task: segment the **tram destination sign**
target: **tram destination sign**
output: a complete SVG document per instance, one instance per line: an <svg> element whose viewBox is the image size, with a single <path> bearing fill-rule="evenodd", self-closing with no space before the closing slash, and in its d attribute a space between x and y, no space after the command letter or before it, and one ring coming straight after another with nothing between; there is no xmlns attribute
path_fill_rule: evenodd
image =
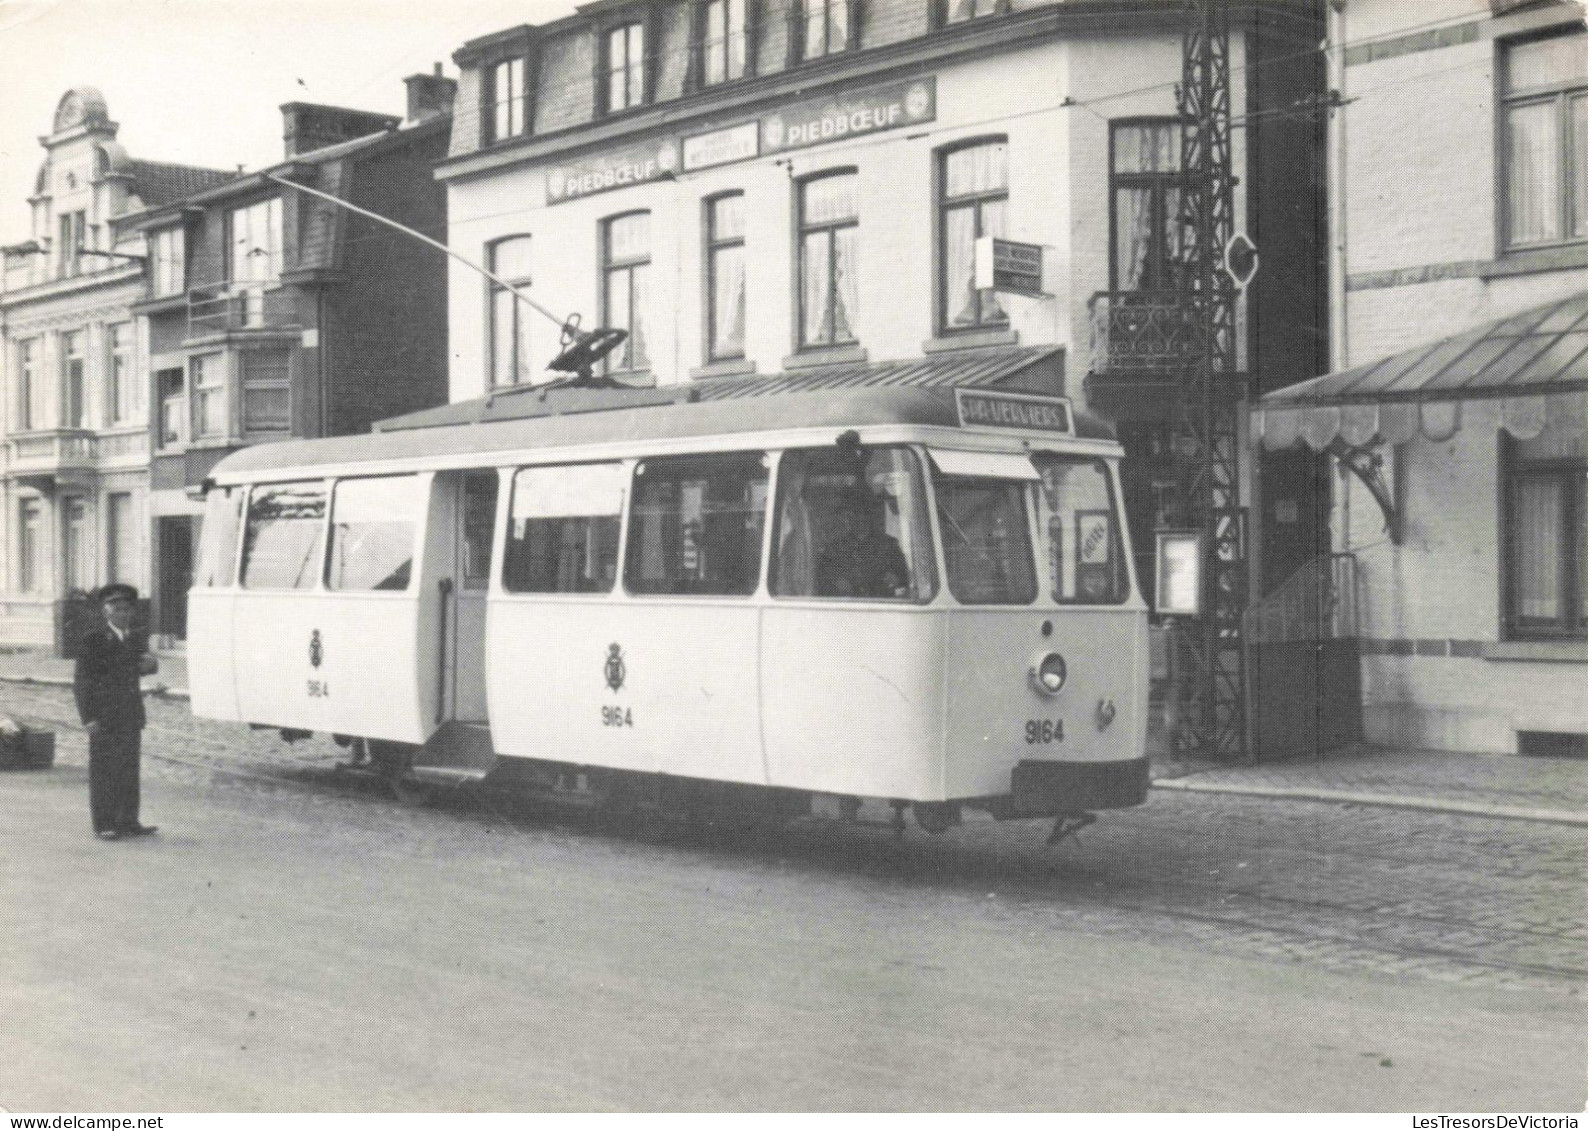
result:
<svg viewBox="0 0 1588 1131"><path fill-rule="evenodd" d="M1002 428L1073 435L1073 423L1070 403L1068 399L962 389L957 389L956 398L960 425L967 427Z"/></svg>

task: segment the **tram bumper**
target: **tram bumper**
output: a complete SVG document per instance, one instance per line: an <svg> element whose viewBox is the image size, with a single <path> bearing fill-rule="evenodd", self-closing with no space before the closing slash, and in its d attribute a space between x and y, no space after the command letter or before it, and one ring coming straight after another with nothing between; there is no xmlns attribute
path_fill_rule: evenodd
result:
<svg viewBox="0 0 1588 1131"><path fill-rule="evenodd" d="M1149 758L1092 762L1022 760L1011 772L1011 793L994 810L994 815L1001 818L1022 818L1055 816L1096 810L1126 808L1142 804L1146 799L1150 783Z"/></svg>

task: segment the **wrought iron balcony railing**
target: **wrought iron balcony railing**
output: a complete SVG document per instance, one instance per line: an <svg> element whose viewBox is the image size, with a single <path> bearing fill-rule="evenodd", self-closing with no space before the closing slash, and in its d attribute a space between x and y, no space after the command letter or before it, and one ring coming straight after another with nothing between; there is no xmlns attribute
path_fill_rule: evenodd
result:
<svg viewBox="0 0 1588 1131"><path fill-rule="evenodd" d="M1188 367L1202 357L1206 333L1202 298L1194 292L1182 291L1112 291L1095 293L1089 301L1091 329L1091 373L1125 377L1137 373L1159 374Z"/></svg>
<svg viewBox="0 0 1588 1131"><path fill-rule="evenodd" d="M189 289L188 294L188 338L197 338L235 330L265 328L276 314L263 284L222 283Z"/></svg>

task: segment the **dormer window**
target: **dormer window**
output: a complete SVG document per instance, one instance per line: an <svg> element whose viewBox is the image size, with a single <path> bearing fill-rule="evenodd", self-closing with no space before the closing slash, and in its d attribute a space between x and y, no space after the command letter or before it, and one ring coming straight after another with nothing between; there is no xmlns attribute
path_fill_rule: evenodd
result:
<svg viewBox="0 0 1588 1131"><path fill-rule="evenodd" d="M644 20L634 20L609 29L604 36L605 84L605 109L607 113L614 113L644 104L646 100L647 67L646 50L646 28Z"/></svg>
<svg viewBox="0 0 1588 1131"><path fill-rule="evenodd" d="M58 229L59 241L57 250L59 273L61 277L72 277L78 275L81 269L80 254L85 234L85 213L80 210L61 214L58 218Z"/></svg>
<svg viewBox="0 0 1588 1131"><path fill-rule="evenodd" d="M801 45L801 58L806 60L818 58L856 47L857 23L854 10L854 0L801 0L800 6L803 25L799 41Z"/></svg>
<svg viewBox="0 0 1588 1131"><path fill-rule="evenodd" d="M528 129L527 60L521 56L498 61L487 70L486 115L489 142L496 142L523 135Z"/></svg>
<svg viewBox="0 0 1588 1131"><path fill-rule="evenodd" d="M714 85L743 78L748 72L748 39L747 8L749 0L710 0L702 6L700 17L701 85Z"/></svg>

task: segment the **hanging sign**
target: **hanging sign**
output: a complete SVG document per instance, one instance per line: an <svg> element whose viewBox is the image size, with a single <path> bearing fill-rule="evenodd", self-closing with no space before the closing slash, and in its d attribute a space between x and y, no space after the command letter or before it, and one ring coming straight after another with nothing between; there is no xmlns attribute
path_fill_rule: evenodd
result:
<svg viewBox="0 0 1588 1131"><path fill-rule="evenodd" d="M975 286L979 289L992 289L1002 292L1043 298L1046 293L1042 289L1043 261L1043 246L984 236L976 240L974 251Z"/></svg>
<svg viewBox="0 0 1588 1131"><path fill-rule="evenodd" d="M769 153L803 148L886 130L932 121L935 117L935 77L926 78L875 88L869 91L798 103L763 117L760 122L762 150Z"/></svg>
<svg viewBox="0 0 1588 1131"><path fill-rule="evenodd" d="M547 194L549 203L556 204L603 192L662 179L678 172L681 164L679 141L669 138L602 154L580 163L553 167L547 172Z"/></svg>

